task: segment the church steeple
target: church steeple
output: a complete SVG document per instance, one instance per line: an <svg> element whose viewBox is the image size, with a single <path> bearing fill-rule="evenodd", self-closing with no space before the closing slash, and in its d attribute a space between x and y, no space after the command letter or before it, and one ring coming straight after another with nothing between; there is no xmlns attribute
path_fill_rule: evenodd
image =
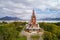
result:
<svg viewBox="0 0 60 40"><path fill-rule="evenodd" d="M35 16L34 10L33 9L33 14L31 15Z"/></svg>
<svg viewBox="0 0 60 40"><path fill-rule="evenodd" d="M34 10L33 10L31 18L31 24L35 25L36 23L36 18Z"/></svg>

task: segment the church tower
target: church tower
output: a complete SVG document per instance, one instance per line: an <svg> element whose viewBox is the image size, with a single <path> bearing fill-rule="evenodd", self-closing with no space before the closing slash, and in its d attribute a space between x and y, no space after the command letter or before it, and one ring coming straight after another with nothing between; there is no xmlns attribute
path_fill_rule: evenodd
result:
<svg viewBox="0 0 60 40"><path fill-rule="evenodd" d="M34 10L33 10L31 18L31 24L36 25L36 18Z"/></svg>

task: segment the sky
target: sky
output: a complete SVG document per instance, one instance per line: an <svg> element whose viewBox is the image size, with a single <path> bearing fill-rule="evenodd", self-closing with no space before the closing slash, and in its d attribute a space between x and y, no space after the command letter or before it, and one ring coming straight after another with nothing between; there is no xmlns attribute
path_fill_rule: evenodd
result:
<svg viewBox="0 0 60 40"><path fill-rule="evenodd" d="M60 0L0 0L0 18L3 17L8 16L17 17L21 19L30 19L32 12L33 8L34 9L36 17L38 18L36 19L45 18L60 18Z"/></svg>

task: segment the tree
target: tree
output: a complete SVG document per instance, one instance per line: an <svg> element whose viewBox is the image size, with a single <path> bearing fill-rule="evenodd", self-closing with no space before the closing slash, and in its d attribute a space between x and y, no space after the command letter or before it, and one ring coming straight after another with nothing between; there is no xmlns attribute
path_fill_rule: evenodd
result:
<svg viewBox="0 0 60 40"><path fill-rule="evenodd" d="M0 26L0 40L16 40L16 39L18 35L18 31L16 31L16 27L15 29L13 23L12 25L8 24L7 24L5 25ZM2 37L2 38L1 39L1 37Z"/></svg>
<svg viewBox="0 0 60 40"><path fill-rule="evenodd" d="M46 31L45 30L44 36L44 40L58 40L57 36L54 34L50 32Z"/></svg>

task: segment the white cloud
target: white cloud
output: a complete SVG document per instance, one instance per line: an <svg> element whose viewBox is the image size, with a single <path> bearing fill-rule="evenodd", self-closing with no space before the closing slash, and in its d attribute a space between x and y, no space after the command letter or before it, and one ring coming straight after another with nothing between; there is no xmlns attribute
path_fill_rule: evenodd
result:
<svg viewBox="0 0 60 40"><path fill-rule="evenodd" d="M0 10L1 14L0 12L1 15L0 16L4 14L2 13L5 13L5 17L7 15L18 16L16 17L27 18L27 19L31 16L32 10L32 9L36 9L36 8L41 10L43 12L48 10L45 9L49 8L47 9L52 9L58 11L56 10L60 11L60 0L1 0L0 3L0 8L1 12ZM48 17L52 17L50 16L56 17L57 14L58 16L58 12L54 15L56 16L52 16L55 14L53 13L45 14L48 12L40 14L36 14L37 16L37 18L43 17L41 18ZM12 14L13 14L14 15L12 15ZM46 15L47 15L47 16L46 17Z"/></svg>

